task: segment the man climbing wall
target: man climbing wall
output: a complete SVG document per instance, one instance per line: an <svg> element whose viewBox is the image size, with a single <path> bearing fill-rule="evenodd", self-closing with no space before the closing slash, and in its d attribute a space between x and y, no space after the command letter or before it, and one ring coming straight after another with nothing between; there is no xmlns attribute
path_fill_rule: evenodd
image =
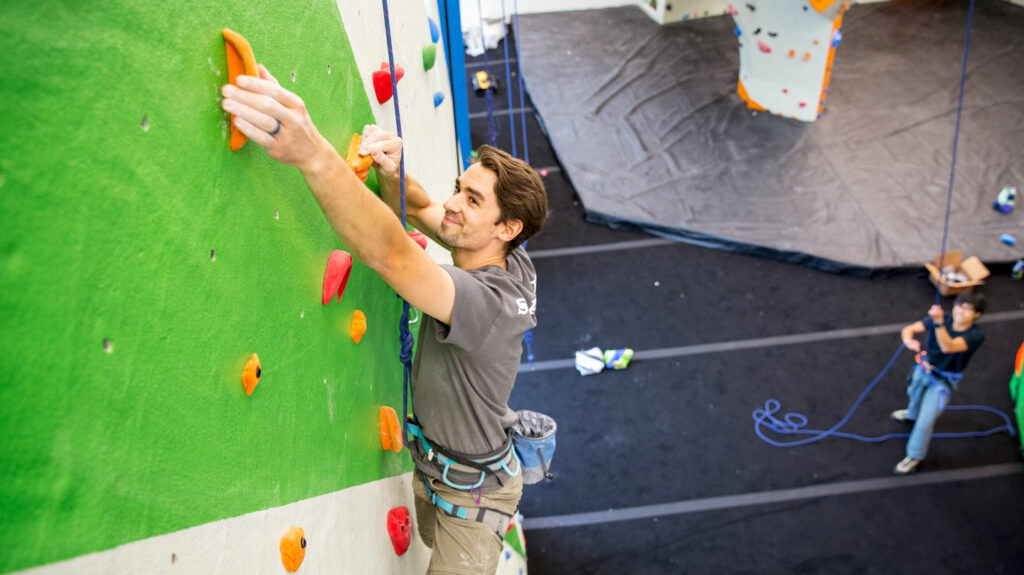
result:
<svg viewBox="0 0 1024 575"><path fill-rule="evenodd" d="M453 194L443 205L430 200L413 178L407 182L407 209L409 222L450 249L454 266L441 266L433 262L407 235L387 204L367 189L332 146L317 131L300 97L284 89L261 65L260 78L239 76L237 86L224 86L222 107L236 117L235 126L277 161L298 167L335 232L358 259L376 271L392 288L428 317L422 326L413 376L414 408L421 425L409 427L418 440L411 448L423 483L416 482L418 523L423 542L434 547L430 571L452 573L494 573L504 532L521 496L522 481L511 445L510 430L517 420L507 404L518 368L523 333L535 325L536 279L532 263L520 244L541 229L546 215L546 194L540 178L527 164L491 147L482 148L479 161L456 180ZM401 184L397 173L402 151L400 138L371 127L365 130L362 151L373 158L384 198L393 206Z"/></svg>

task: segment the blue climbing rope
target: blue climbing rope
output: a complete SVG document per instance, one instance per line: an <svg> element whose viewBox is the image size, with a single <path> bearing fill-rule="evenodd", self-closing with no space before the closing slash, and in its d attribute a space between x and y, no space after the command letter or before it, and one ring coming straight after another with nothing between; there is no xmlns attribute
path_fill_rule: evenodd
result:
<svg viewBox="0 0 1024 575"><path fill-rule="evenodd" d="M523 78L521 70L520 40L518 14L518 0L514 0L513 28L516 47L517 71L519 90L519 96L521 112L521 123L523 135L523 140L524 160L528 165L530 162L527 141L524 89ZM514 122L514 114L510 108L510 127ZM510 91L512 86L509 86Z"/></svg>
<svg viewBox="0 0 1024 575"><path fill-rule="evenodd" d="M496 147L497 131L496 125L494 119L494 107L492 90L489 86L485 91L487 109L489 142L492 147ZM489 59L487 53L486 39L484 31L484 22L482 12L481 0L477 0L479 24L484 60L484 68L490 80Z"/></svg>
<svg viewBox="0 0 1024 575"><path fill-rule="evenodd" d="M909 438L909 433L892 433L874 437L839 431L850 419L868 395L893 366L906 346L901 344L884 368L864 390L844 417L832 427L826 430L804 429L808 422L806 415L795 412L786 413L781 420L774 415L781 410L781 403L773 397L767 400L763 409L755 409L752 414L756 434L765 442L776 447L792 447L810 444L831 436L852 439L865 442L876 443L896 438ZM1012 436L1016 436L1016 431L1008 415L997 409L988 406L966 405L948 405L945 410L973 410L984 411L998 415L1003 419L1004 425L984 431L955 433L933 433L932 438L952 438L983 437L1006 431ZM807 438L788 442L781 442L768 437L763 430L764 426L775 432L784 435L811 435Z"/></svg>
<svg viewBox="0 0 1024 575"><path fill-rule="evenodd" d="M409 398L411 394L411 380L414 339L409 329L408 324L410 304L402 297L403 311L400 318L399 329L400 351L399 356L403 366L403 413L402 417L403 433L403 441L407 447L410 443L408 430ZM399 102L388 5L387 0L382 0L390 70L391 83L396 121L396 129L398 137L402 138L402 132ZM404 148L399 160L400 180L400 219L404 230L406 226L406 198L404 152ZM416 419L413 411L413 419Z"/></svg>
<svg viewBox="0 0 1024 575"><path fill-rule="evenodd" d="M864 390L844 417L830 429L824 430L804 429L808 422L805 415L794 412L788 413L781 419L775 416L781 409L781 403L773 398L766 400L764 408L756 409L751 413L755 423L755 432L762 440L776 447L792 447L812 443L831 436L847 438L867 442L880 442L895 438L908 438L908 433L894 433L871 437L839 431L850 419L870 392L892 367L905 347L902 343L884 368ZM958 144L969 50L970 35L975 1L971 0L963 60L953 147L951 171L947 196L940 259L940 266L944 259L948 232ZM986 431L957 433L934 433L933 438L983 437L1006 431L1012 436L1016 436L1016 431L1010 419L1004 412L988 406L966 405L951 405L944 408L950 410L973 410L990 412L998 415L1005 421L1004 425ZM789 442L780 442L766 436L762 429L764 425L778 434L801 435L811 435L807 438ZM937 285L935 300L937 306L940 302L941 292Z"/></svg>
<svg viewBox="0 0 1024 575"><path fill-rule="evenodd" d="M942 271L946 249L951 209L951 204L954 185L959 133L960 129L968 58L973 14L975 2L971 0L969 11L960 85L952 154L951 168L947 196L942 241L939 262L939 282L937 282L935 300L937 306L940 302L941 294L940 290Z"/></svg>
<svg viewBox="0 0 1024 575"><path fill-rule="evenodd" d="M518 157L516 142L516 130L514 127L514 117L513 113L514 107L509 57L509 48L508 50L509 38L507 33L503 43L504 45L505 64L506 74L506 88L508 95L508 100L510 124L510 132L512 151L512 157ZM502 21L503 27L506 27L506 19L505 0L500 0L502 9Z"/></svg>

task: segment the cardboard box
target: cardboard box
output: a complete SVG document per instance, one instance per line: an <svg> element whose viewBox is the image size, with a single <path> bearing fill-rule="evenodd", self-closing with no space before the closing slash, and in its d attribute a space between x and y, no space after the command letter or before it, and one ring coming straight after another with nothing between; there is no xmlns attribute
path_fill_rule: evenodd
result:
<svg viewBox="0 0 1024 575"><path fill-rule="evenodd" d="M924 264L929 272L931 282L937 287L942 296L952 296L984 284L983 280L989 276L990 272L975 255L962 260L962 251L947 252L940 263L938 255L934 263L928 261ZM941 270L947 266L952 266L955 272L959 272L967 277L967 282L950 283L941 277Z"/></svg>

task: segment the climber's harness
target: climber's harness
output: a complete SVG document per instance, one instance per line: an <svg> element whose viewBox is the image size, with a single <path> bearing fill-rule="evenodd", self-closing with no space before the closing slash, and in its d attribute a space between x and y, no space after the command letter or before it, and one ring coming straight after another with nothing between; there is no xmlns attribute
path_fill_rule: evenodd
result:
<svg viewBox="0 0 1024 575"><path fill-rule="evenodd" d="M496 456L484 459L473 459L462 454L455 453L427 440L418 424L408 421L407 426L410 434L419 444L428 462L436 467L441 474L441 480L450 487L457 490L470 492L481 489L488 474L493 475L500 486L504 486L508 480L517 476L521 470L521 465L510 438ZM428 495L432 503L447 515L461 519L479 522L491 527L500 539L504 538L513 516L488 507L466 507L457 505L442 498L430 487L429 477L425 473L420 472Z"/></svg>

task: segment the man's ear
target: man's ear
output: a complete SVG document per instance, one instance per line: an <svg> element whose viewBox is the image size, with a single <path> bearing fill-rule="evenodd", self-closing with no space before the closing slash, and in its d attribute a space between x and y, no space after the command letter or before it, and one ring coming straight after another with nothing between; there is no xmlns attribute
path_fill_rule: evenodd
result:
<svg viewBox="0 0 1024 575"><path fill-rule="evenodd" d="M498 238L502 241L507 243L510 242L519 235L523 228L523 223L519 219L514 219L499 223L499 229Z"/></svg>

